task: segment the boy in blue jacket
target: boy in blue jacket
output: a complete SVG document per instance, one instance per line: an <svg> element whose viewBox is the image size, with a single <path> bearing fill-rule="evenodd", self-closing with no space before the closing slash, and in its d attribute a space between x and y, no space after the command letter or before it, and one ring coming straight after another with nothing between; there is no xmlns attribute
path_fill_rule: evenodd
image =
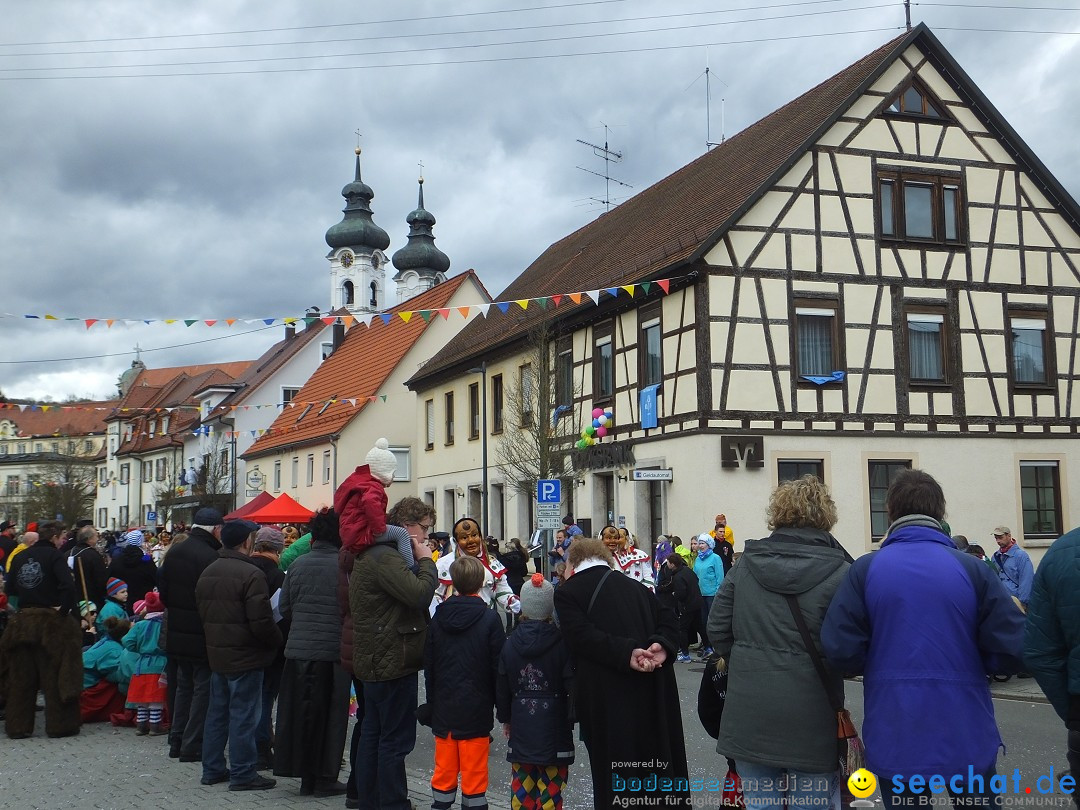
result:
<svg viewBox="0 0 1080 810"><path fill-rule="evenodd" d="M447 810L454 804L460 775L463 807L487 808L488 764L499 655L505 641L505 630L496 611L490 610L478 594L484 583L486 570L479 558L463 554L449 568L455 595L439 605L428 628L424 660L427 705L420 721L430 725L435 736L435 767L431 782L434 810Z"/></svg>

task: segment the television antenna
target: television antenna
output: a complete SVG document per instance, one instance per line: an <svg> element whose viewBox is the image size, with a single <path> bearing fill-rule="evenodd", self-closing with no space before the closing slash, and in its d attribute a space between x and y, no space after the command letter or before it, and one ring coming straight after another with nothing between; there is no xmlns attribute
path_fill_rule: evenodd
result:
<svg viewBox="0 0 1080 810"><path fill-rule="evenodd" d="M605 206L606 211L610 211L612 201L610 193L610 184L614 182L621 186L628 188L633 188L633 186L610 176L610 164L622 162L623 153L610 150L608 136L609 126L601 122L604 127L605 134L604 145L600 146L577 138L578 143L592 148L595 156L603 159L605 163L603 174L581 166L577 166L578 169L605 179L605 195L603 199L595 198L587 198Z"/></svg>

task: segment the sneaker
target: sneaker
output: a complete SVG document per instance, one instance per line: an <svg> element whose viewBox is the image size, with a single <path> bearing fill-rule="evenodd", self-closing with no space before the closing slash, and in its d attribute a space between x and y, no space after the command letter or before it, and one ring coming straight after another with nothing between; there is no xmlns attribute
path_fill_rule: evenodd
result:
<svg viewBox="0 0 1080 810"><path fill-rule="evenodd" d="M276 787L276 780L264 777L260 775L256 775L252 780L242 783L230 784L229 789L231 791L265 790Z"/></svg>
<svg viewBox="0 0 1080 810"><path fill-rule="evenodd" d="M707 647L701 650L698 657L702 660L706 659L714 653L713 648Z"/></svg>
<svg viewBox="0 0 1080 810"><path fill-rule="evenodd" d="M685 653L680 653L676 659L678 663L690 663L692 660L690 655Z"/></svg>

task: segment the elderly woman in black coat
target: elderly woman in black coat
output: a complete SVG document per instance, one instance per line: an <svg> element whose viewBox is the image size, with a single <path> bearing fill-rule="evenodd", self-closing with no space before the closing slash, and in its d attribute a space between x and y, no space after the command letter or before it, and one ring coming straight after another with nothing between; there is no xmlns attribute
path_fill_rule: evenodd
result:
<svg viewBox="0 0 1080 810"><path fill-rule="evenodd" d="M301 778L300 794L327 797L345 794L348 786L338 781L347 730L350 676L340 665L341 624L337 592L340 540L337 516L333 510L323 510L311 522L312 540L310 552L296 559L290 566L282 586L279 609L283 618L291 622L285 649L286 662L280 687L274 753L274 774Z"/></svg>

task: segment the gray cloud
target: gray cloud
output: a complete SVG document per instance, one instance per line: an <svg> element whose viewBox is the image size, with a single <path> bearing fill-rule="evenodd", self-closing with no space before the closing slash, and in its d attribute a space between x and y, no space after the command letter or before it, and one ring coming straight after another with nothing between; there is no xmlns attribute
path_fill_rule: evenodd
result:
<svg viewBox="0 0 1080 810"><path fill-rule="evenodd" d="M703 153L706 136L704 68L707 58L713 78L711 138L721 135L721 108L729 137L897 34L899 29L815 38L809 34L900 26L903 14L894 6L729 26L707 25L714 21L865 7L853 0L762 9L763 2L736 13L545 29L528 26L711 10L698 3L641 0L383 25L380 20L447 14L445 2L328 2L316 4L195 1L179 5L71 0L9 8L0 54L0 150L2 312L79 318L258 317L293 315L330 301L324 231L340 219L340 188L351 179L355 128L363 132L363 178L375 189L375 221L392 236L391 253L405 243L405 217L416 205L418 160L425 161L425 202L437 218L436 238L458 272L473 267L496 295L548 245L599 215L604 181L575 167L603 172L603 163L576 139L602 144L607 123L611 148L625 155L611 173L635 188L611 187L616 199L641 190ZM1068 13L916 6L956 58L1068 189L1080 186L1080 161L1066 136L1077 116L1072 89L1080 58L1076 37L947 30L957 28L1072 30ZM94 326L0 317L4 359L37 362L0 365L0 390L33 398L107 394L132 355L48 364L44 360L180 345L142 355L153 366L255 358L281 331L196 343L230 334L223 327ZM11 68L62 67L50 75L237 71L229 75L35 81ZM139 49L396 35L395 40L153 52ZM135 65L331 53L360 54L341 59L144 68ZM651 31L618 37L466 49L449 46L645 28ZM357 66L620 50L606 55L363 69ZM347 23L363 25L245 35L174 38L178 35ZM452 13L515 9L532 3L461 1ZM517 32L419 37L418 33L516 26ZM13 47L10 43L141 37L170 38ZM374 51L433 47L446 49L374 57ZM79 51L137 51L31 57L27 53ZM335 66L351 69L240 73ZM100 72L77 65L127 66Z"/></svg>

